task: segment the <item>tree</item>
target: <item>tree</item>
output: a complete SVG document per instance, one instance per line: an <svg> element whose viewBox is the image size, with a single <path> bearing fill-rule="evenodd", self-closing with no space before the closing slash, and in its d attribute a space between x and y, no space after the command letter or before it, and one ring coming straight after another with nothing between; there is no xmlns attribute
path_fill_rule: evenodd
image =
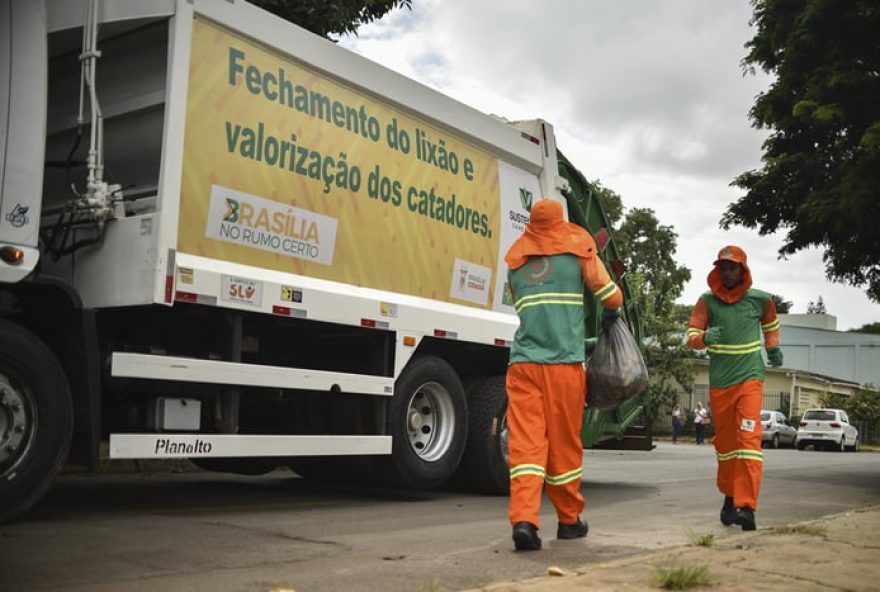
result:
<svg viewBox="0 0 880 592"><path fill-rule="evenodd" d="M691 274L690 270L677 264L674 258L677 248L677 235L671 226L660 225L652 209L634 208L627 213L615 234L615 239L628 270L627 275L631 292L640 309L645 331L646 361L652 380L647 390L649 403L655 417L661 408L671 409L675 405L681 388L691 391L694 383L693 357L683 341L682 334L690 313L690 307L675 304Z"/></svg>
<svg viewBox="0 0 880 592"><path fill-rule="evenodd" d="M863 326L857 329L851 329L848 331L854 332L870 334L880 334L880 322L875 322L871 323L865 324Z"/></svg>
<svg viewBox="0 0 880 592"><path fill-rule="evenodd" d="M869 440L872 433L875 437L880 431L880 391L870 388L862 388L859 392L849 398L835 393L828 393L820 398L820 404L824 407L844 409L852 422L859 421L867 423L867 435Z"/></svg>
<svg viewBox="0 0 880 592"><path fill-rule="evenodd" d="M763 145L762 169L742 173L731 184L745 190L747 194L729 206L720 222L725 229L735 224L757 229L761 235L788 229L779 254L783 257L813 246L823 248L826 275L830 280L865 287L869 298L880 303L880 233L876 232L880 213L880 35L880 5L874 0L752 0L755 35L746 45L748 52L742 63L744 70L754 72L756 66L776 77L768 91L759 94L749 116L754 126L772 131Z"/></svg>
<svg viewBox="0 0 880 592"><path fill-rule="evenodd" d="M816 302L810 301L808 304L806 312L808 314L826 314L826 308L823 300L821 294Z"/></svg>
<svg viewBox="0 0 880 592"><path fill-rule="evenodd" d="M294 23L318 35L329 38L333 35L355 34L360 26L377 20L393 9L403 7L411 10L411 0L337 0L330 2L319 0L250 0L256 5L284 19Z"/></svg>
<svg viewBox="0 0 880 592"><path fill-rule="evenodd" d="M589 183L591 190L599 202L609 224L612 228L616 226L623 216L624 209L621 196L612 190L603 186L599 180L595 180Z"/></svg>
<svg viewBox="0 0 880 592"><path fill-rule="evenodd" d="M773 301L775 306L778 313L783 314L787 314L791 309L793 302L785 300L783 296L775 294L771 294L771 298Z"/></svg>

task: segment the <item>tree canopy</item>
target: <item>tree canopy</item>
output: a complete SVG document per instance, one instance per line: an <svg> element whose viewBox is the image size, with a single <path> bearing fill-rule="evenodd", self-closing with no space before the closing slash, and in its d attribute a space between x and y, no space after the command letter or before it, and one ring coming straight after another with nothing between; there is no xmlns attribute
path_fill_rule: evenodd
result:
<svg viewBox="0 0 880 592"><path fill-rule="evenodd" d="M777 312L781 314L785 314L789 313L793 305L793 301L787 301L783 296L775 294L771 294L771 298L775 305Z"/></svg>
<svg viewBox="0 0 880 592"><path fill-rule="evenodd" d="M822 247L826 274L830 280L865 287L869 298L880 303L880 234L876 227L880 216L880 4L875 0L752 0L755 35L746 45L748 52L742 63L745 70L753 72L757 66L776 78L768 90L758 96L749 114L754 126L771 130L763 146L762 169L742 173L731 184L745 190L746 194L728 207L720 223L725 229L735 224L757 229L761 235L787 230L779 256L789 255L810 247Z"/></svg>
<svg viewBox="0 0 880 592"><path fill-rule="evenodd" d="M880 322L872 322L874 323L863 324L860 328L854 329L850 329L851 332L854 332L870 334L880 334Z"/></svg>
<svg viewBox="0 0 880 592"><path fill-rule="evenodd" d="M615 240L627 269L627 276L631 292L639 307L645 334L645 360L652 378L647 390L649 403L655 417L661 408L672 409L677 402L680 390L691 391L694 383L693 356L681 338L690 313L690 307L676 304L675 300L682 294L685 284L691 277L690 269L678 265L674 258L677 250L677 236L672 227L660 224L653 210L645 208L633 208L627 211L615 233ZM611 190L597 192L605 211L622 212L620 197ZM606 204L610 197L613 203Z"/></svg>
<svg viewBox="0 0 880 592"><path fill-rule="evenodd" d="M318 0L249 0L254 4L284 19L294 23L318 35L329 38L333 35L355 34L360 26L381 18L392 9L402 7L411 8L411 0L336 0L329 2Z"/></svg>
<svg viewBox="0 0 880 592"><path fill-rule="evenodd" d="M827 313L827 311L822 296L820 295L817 301L810 301L807 307L806 314L823 314Z"/></svg>

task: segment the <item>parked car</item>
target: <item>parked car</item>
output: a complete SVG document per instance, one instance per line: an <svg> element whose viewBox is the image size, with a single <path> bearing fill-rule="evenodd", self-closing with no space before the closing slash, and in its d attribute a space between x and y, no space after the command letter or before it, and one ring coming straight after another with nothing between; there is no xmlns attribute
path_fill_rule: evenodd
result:
<svg viewBox="0 0 880 592"><path fill-rule="evenodd" d="M814 449L829 448L840 451L848 450L857 451L859 446L859 435L857 429L851 425L846 412L840 409L810 409L806 410L799 425L797 433L796 445L799 450L803 450L807 446L812 444Z"/></svg>
<svg viewBox="0 0 880 592"><path fill-rule="evenodd" d="M778 411L761 410L762 434L762 445L766 447L777 448L781 445L794 446L797 435L797 429L792 425L784 414Z"/></svg>

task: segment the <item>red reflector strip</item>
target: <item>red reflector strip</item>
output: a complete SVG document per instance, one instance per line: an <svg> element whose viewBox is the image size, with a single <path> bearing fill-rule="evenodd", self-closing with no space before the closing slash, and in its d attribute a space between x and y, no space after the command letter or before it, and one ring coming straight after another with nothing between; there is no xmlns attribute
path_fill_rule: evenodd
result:
<svg viewBox="0 0 880 592"><path fill-rule="evenodd" d="M385 329L389 329L389 323L385 321L378 321L373 319L369 319L361 318L361 326L370 328Z"/></svg>
<svg viewBox="0 0 880 592"><path fill-rule="evenodd" d="M434 336L437 337L449 339L457 339L458 337L457 332L450 331L439 329L434 329Z"/></svg>
<svg viewBox="0 0 880 592"><path fill-rule="evenodd" d="M167 304L172 302L173 289L173 285L174 275L167 275L166 278L165 287L164 300Z"/></svg>
<svg viewBox="0 0 880 592"><path fill-rule="evenodd" d="M495 345L499 346L508 347L511 345L511 341L503 339L497 337L494 341Z"/></svg>
<svg viewBox="0 0 880 592"><path fill-rule="evenodd" d="M521 136L525 139L526 139L535 144L537 145L541 144L539 139L528 134L524 132L521 132Z"/></svg>
<svg viewBox="0 0 880 592"><path fill-rule="evenodd" d="M183 302L193 303L197 302L198 298L198 294L186 292L178 291L175 294L175 300Z"/></svg>
<svg viewBox="0 0 880 592"><path fill-rule="evenodd" d="M273 305L272 310L273 314L285 316L290 316L292 310L288 307Z"/></svg>

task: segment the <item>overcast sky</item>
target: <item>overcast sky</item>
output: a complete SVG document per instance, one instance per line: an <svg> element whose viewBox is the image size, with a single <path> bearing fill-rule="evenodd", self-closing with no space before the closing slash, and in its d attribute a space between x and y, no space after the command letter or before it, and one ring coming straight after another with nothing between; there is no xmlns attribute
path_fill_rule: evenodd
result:
<svg viewBox="0 0 880 592"><path fill-rule="evenodd" d="M673 226L679 238L676 260L692 270L693 277L679 302L692 304L706 288L705 278L720 246L737 243L747 251L755 287L781 295L794 302L793 313L804 313L809 302L821 297L842 331L880 320L880 305L871 303L859 289L825 281L820 251L803 252L785 261L776 259L781 237L759 237L755 231L742 228L722 232L717 223L725 209L741 192L728 186L737 174L759 166L764 133L751 127L747 115L756 95L770 84L766 76L743 75L740 62L755 31L748 25L752 13L749 0L541 0L413 0L413 11L397 10L340 44L477 109L513 120L543 118L554 125L559 148L588 179L596 179L622 196L625 207L652 207L662 224Z"/></svg>

